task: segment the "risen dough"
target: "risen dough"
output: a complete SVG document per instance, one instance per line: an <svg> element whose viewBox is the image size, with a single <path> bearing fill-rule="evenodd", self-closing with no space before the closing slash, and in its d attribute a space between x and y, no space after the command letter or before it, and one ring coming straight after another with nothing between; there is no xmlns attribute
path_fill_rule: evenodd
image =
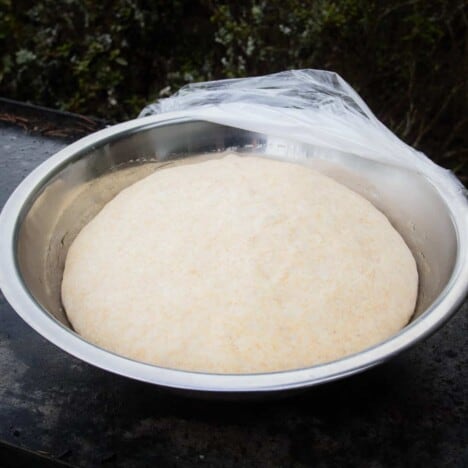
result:
<svg viewBox="0 0 468 468"><path fill-rule="evenodd" d="M69 250L62 285L62 298L70 321L77 332L93 343L124 356L170 368L223 373L250 373L299 368L333 360L366 348L391 336L407 323L414 309L417 292L417 272L414 258L405 243L383 214L365 199L329 178L303 166L256 157L230 156L219 159L162 169L122 191L81 231Z"/></svg>

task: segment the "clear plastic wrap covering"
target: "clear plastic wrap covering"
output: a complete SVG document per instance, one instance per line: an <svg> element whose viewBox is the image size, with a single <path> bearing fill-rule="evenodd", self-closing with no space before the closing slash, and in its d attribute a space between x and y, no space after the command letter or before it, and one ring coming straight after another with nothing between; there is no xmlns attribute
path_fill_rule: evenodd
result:
<svg viewBox="0 0 468 468"><path fill-rule="evenodd" d="M158 114L186 116L314 145L318 150L317 154L332 156L335 151L343 152L419 172L433 181L448 194L466 202L463 186L451 172L438 166L423 154L405 143L379 121L362 99L347 82L334 72L307 69L287 71L265 76L197 83L186 85L171 97L162 99L145 107L139 117Z"/></svg>

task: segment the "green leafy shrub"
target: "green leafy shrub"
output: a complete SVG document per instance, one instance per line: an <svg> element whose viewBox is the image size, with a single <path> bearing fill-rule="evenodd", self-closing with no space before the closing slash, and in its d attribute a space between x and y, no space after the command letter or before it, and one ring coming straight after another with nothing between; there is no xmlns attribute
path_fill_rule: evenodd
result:
<svg viewBox="0 0 468 468"><path fill-rule="evenodd" d="M136 112L150 98L158 96L159 91L170 83L172 92L188 80L199 79L203 55L214 31L207 12L199 6L194 10L189 0L166 2L136 2L129 0L117 0L98 2L87 0L46 0L39 2L0 0L4 13L0 20L0 29L3 33L0 55L4 65L0 77L0 92L10 97L77 112L118 120L134 117ZM179 27L184 20L184 28Z"/></svg>
<svg viewBox="0 0 468 468"><path fill-rule="evenodd" d="M467 9L464 0L412 0L388 2L373 0L249 0L245 1L177 0L171 2L135 0L105 0L101 2L86 0L45 0L41 2L0 0L0 93L8 97L115 120L133 118L145 103L171 93L187 82L269 73L292 68L319 68L337 71L358 90L378 116L404 140L422 149L440 162L462 171L468 159L468 68Z"/></svg>

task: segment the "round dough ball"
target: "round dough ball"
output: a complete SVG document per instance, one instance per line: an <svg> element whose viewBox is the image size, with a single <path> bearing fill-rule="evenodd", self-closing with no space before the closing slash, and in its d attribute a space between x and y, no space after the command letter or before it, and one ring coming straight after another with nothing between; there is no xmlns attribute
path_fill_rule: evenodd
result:
<svg viewBox="0 0 468 468"><path fill-rule="evenodd" d="M220 373L251 373L301 368L338 359L385 340L407 324L414 310L418 283L415 260L402 238L383 214L364 198L329 178L303 166L264 158L229 155L223 158L162 169L122 191L81 231L69 250L62 285L62 298L70 321L79 334L101 347L127 357L169 368Z"/></svg>

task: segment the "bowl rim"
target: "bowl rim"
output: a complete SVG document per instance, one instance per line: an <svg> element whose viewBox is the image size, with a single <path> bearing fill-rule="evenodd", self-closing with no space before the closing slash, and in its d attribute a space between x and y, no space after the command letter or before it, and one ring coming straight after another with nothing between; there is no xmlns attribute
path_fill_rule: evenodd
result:
<svg viewBox="0 0 468 468"><path fill-rule="evenodd" d="M359 352L334 361L305 368L275 372L251 374L217 374L165 368L145 363L121 356L92 344L65 326L50 314L32 297L21 276L15 253L15 247L22 215L30 200L51 175L86 150L94 148L108 139L155 127L198 121L203 119L194 119L178 112L135 119L109 127L87 136L64 148L40 164L18 185L5 204L0 216L0 288L8 302L20 317L47 340L73 356L104 370L145 382L178 389L207 392L261 392L287 390L315 385L358 373L385 361L434 332L458 309L468 291L468 202L462 193L459 198L448 197L444 187L431 182L447 206L455 229L457 241L457 253L455 265L448 283L430 307L419 317L396 334L386 340Z"/></svg>

